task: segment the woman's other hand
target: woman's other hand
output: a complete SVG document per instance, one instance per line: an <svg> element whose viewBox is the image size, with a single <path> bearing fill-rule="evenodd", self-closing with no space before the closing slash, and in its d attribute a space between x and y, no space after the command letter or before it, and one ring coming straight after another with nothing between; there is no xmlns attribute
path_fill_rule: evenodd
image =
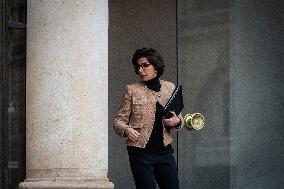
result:
<svg viewBox="0 0 284 189"><path fill-rule="evenodd" d="M181 123L181 121L179 117L174 113L176 112L171 112L173 116L171 118L167 119L163 119L163 122L165 126L170 127L174 127Z"/></svg>
<svg viewBox="0 0 284 189"><path fill-rule="evenodd" d="M126 129L125 130L125 134L127 137L129 139L133 141L136 141L138 138L140 134L134 129L130 127Z"/></svg>

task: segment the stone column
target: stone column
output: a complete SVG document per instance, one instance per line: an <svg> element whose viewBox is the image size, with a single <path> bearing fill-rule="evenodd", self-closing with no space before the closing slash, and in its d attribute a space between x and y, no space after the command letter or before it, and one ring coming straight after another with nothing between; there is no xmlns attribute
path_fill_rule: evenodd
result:
<svg viewBox="0 0 284 189"><path fill-rule="evenodd" d="M27 84L26 89L27 137L26 141L27 149L27 179L20 184L20 188L97 188L113 188L113 184L107 179L108 161L108 33L108 0L28 0L27 21Z"/></svg>

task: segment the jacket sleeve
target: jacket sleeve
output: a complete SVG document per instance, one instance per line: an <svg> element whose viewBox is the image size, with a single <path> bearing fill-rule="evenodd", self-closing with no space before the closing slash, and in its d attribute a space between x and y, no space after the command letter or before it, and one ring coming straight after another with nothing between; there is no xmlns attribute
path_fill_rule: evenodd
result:
<svg viewBox="0 0 284 189"><path fill-rule="evenodd" d="M115 131L120 137L125 138L126 138L125 133L124 134L125 129L129 127L129 122L132 110L132 102L131 93L129 87L127 86L124 92L124 94L122 98L122 102L120 106L119 110L113 122L113 127Z"/></svg>

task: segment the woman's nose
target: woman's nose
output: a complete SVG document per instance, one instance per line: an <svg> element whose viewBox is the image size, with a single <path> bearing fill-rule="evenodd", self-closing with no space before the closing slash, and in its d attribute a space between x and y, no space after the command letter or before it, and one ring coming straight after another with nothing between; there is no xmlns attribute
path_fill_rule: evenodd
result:
<svg viewBox="0 0 284 189"><path fill-rule="evenodd" d="M138 69L138 73L142 73L140 72L144 71L142 67L140 66Z"/></svg>

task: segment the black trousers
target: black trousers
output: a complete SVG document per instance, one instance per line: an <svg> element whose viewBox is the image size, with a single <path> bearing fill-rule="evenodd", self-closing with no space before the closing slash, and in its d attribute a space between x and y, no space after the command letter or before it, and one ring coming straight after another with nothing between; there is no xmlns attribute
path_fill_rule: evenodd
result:
<svg viewBox="0 0 284 189"><path fill-rule="evenodd" d="M163 153L165 154L157 153L142 152L138 151L128 150L130 164L133 176L135 181L136 189L156 189L156 181L160 189L179 189L179 183L175 160L172 153Z"/></svg>

